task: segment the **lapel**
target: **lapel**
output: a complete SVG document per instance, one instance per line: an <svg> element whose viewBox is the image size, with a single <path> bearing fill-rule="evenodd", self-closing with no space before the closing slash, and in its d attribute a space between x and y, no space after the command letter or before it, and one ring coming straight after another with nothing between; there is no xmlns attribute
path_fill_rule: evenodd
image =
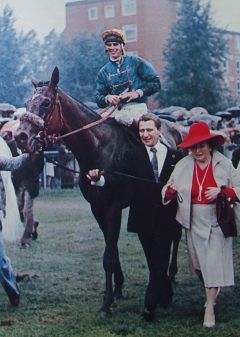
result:
<svg viewBox="0 0 240 337"><path fill-rule="evenodd" d="M136 149L135 152L136 156L132 165L136 166L137 164L137 170L140 174L140 176L141 176L148 179L155 180L153 169L151 164L147 150L145 146L143 145ZM176 159L176 153L167 147L167 151L165 160L162 169L161 173L158 179L159 181L166 182L169 178L170 175L173 170L177 160Z"/></svg>
<svg viewBox="0 0 240 337"><path fill-rule="evenodd" d="M153 180L155 180L153 169L149 157L146 147L143 144L143 146L137 149L138 153L138 159L139 171L143 177ZM135 164L136 166L136 163Z"/></svg>
<svg viewBox="0 0 240 337"><path fill-rule="evenodd" d="M172 171L173 171L174 167L176 163L176 154L171 150L167 147L167 152L166 156L162 169L161 173L158 180L164 182L168 180Z"/></svg>

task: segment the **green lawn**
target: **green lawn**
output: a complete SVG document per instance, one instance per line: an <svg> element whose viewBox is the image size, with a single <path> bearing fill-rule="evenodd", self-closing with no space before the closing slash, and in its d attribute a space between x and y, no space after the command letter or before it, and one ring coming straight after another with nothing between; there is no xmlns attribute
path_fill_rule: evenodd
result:
<svg viewBox="0 0 240 337"><path fill-rule="evenodd" d="M234 243L234 247L236 275L236 287L224 290L220 293L216 310L217 326L214 330L206 330L202 327L204 296L204 291L197 279L190 276L188 271L185 238L184 234L180 244L179 257L179 268L173 306L167 309L158 309L155 323L144 323L140 317L143 306L143 300L148 274L145 259L136 235L127 233L126 228L126 211L124 217L119 245L120 254L125 278L124 294L126 298L114 305L112 317L103 318L98 312L101 306L104 286L104 274L102 266L102 256L104 245L102 235L88 205L77 188L73 190L43 190L35 203L35 212L40 222L38 240L32 244L31 248L21 249L19 244L7 244L7 252L16 271L29 273L33 277L20 283L22 296L19 308L12 308L8 303L8 298L0 287L0 337L107 337L196 337L203 336L240 337L240 242L239 237Z"/></svg>

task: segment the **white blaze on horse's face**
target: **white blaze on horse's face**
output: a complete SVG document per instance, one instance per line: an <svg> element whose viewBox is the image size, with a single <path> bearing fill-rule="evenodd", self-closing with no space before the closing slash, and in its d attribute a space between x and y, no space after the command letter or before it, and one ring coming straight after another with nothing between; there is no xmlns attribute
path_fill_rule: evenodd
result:
<svg viewBox="0 0 240 337"><path fill-rule="evenodd" d="M159 140L160 134L160 129L157 128L153 120L149 120L147 121L140 121L139 126L139 134L142 142L147 146L152 147L156 145Z"/></svg>
<svg viewBox="0 0 240 337"><path fill-rule="evenodd" d="M35 93L30 100L30 101L34 102L33 101L40 96L40 94L39 93Z"/></svg>

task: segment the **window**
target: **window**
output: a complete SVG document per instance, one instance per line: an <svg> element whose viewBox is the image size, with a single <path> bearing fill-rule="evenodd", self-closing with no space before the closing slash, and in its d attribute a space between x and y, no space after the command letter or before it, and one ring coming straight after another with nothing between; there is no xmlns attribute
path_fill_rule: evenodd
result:
<svg viewBox="0 0 240 337"><path fill-rule="evenodd" d="M98 12L96 7L91 7L93 8L88 8L88 19L91 20L97 20L98 18Z"/></svg>
<svg viewBox="0 0 240 337"><path fill-rule="evenodd" d="M236 36L236 48L239 52L240 50L240 36Z"/></svg>
<svg viewBox="0 0 240 337"><path fill-rule="evenodd" d="M223 70L226 71L227 71L229 67L228 66L229 64L227 59L226 58L223 62Z"/></svg>
<svg viewBox="0 0 240 337"><path fill-rule="evenodd" d="M122 27L123 30L126 35L127 41L128 42L136 42L137 40L137 25L135 24L131 24L133 25L126 25Z"/></svg>
<svg viewBox="0 0 240 337"><path fill-rule="evenodd" d="M240 73L240 58L236 60L236 70L239 74Z"/></svg>
<svg viewBox="0 0 240 337"><path fill-rule="evenodd" d="M125 16L136 15L136 0L122 0L122 15Z"/></svg>
<svg viewBox="0 0 240 337"><path fill-rule="evenodd" d="M237 80L237 94L240 95L240 80Z"/></svg>
<svg viewBox="0 0 240 337"><path fill-rule="evenodd" d="M114 5L108 5L104 7L104 10L105 18L110 18L115 17L115 10Z"/></svg>

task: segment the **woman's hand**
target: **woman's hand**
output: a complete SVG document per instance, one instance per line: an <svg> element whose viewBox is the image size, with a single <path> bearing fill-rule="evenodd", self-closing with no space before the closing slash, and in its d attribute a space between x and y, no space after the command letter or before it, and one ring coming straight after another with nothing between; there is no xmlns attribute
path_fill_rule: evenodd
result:
<svg viewBox="0 0 240 337"><path fill-rule="evenodd" d="M167 188L165 192L165 196L164 200L167 201L169 201L175 199L177 196L177 190L173 180L169 182Z"/></svg>
<svg viewBox="0 0 240 337"><path fill-rule="evenodd" d="M205 193L206 198L210 201L212 201L216 199L218 194L220 193L221 189L220 187L207 187L207 189Z"/></svg>

